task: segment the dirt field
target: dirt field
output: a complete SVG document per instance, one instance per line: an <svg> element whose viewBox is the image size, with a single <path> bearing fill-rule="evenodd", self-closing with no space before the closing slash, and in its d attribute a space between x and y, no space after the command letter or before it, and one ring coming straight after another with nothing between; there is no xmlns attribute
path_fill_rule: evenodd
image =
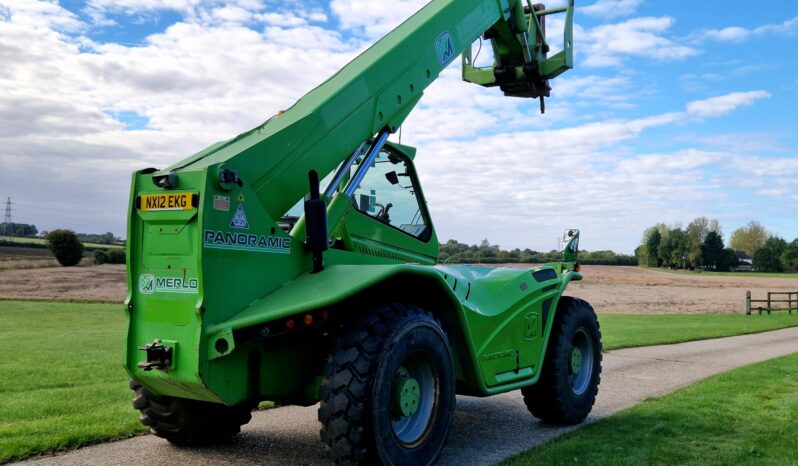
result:
<svg viewBox="0 0 798 466"><path fill-rule="evenodd" d="M580 282L572 282L566 294L586 299L600 312L647 313L744 312L745 292L749 289L756 297L763 297L767 291L798 291L798 279L718 276L684 275L636 267L583 266L584 279ZM122 302L126 296L125 269L123 265L104 265L66 268L58 267L23 270L0 270L0 298L35 298Z"/></svg>
<svg viewBox="0 0 798 466"><path fill-rule="evenodd" d="M745 312L745 290L750 290L754 299L763 299L767 291L798 291L798 279L745 277L735 276L705 276L693 274L685 275L637 267L583 266L584 281L570 283L567 294L588 300L600 312L645 313Z"/></svg>
<svg viewBox="0 0 798 466"><path fill-rule="evenodd" d="M49 250L40 248L12 247L4 246L0 246L0 270L35 268L42 267L54 267L58 265L56 260L52 255Z"/></svg>
<svg viewBox="0 0 798 466"><path fill-rule="evenodd" d="M127 293L125 265L100 265L98 266L64 267L54 267L31 269L7 270L0 270L0 298L43 298L59 300L123 302Z"/></svg>

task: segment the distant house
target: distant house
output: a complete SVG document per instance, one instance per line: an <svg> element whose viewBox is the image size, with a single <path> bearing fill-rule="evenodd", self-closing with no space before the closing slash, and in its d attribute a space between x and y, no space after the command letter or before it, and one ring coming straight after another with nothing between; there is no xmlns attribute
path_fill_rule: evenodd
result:
<svg viewBox="0 0 798 466"><path fill-rule="evenodd" d="M751 270L753 267L753 260L746 252L741 250L735 251L738 260L738 264L737 268L743 270Z"/></svg>

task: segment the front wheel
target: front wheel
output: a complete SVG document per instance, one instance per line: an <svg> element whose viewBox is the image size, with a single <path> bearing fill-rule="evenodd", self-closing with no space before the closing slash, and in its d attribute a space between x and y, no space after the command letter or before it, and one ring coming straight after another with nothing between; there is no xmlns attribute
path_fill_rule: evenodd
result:
<svg viewBox="0 0 798 466"><path fill-rule="evenodd" d="M327 446L328 456L337 464L427 465L433 463L441 453L452 421L455 402L455 385L451 352L446 336L437 320L427 312L415 307L397 304L380 307L352 322L332 350L324 369L324 377L320 392L321 402L318 415L322 424L321 439Z"/></svg>
<svg viewBox="0 0 798 466"><path fill-rule="evenodd" d="M588 303L580 299L564 296L560 300L550 337L540 378L536 384L522 389L525 404L532 414L547 423L561 425L572 425L583 421L591 411L597 394L600 380L602 352L601 335L597 318L593 309Z"/></svg>

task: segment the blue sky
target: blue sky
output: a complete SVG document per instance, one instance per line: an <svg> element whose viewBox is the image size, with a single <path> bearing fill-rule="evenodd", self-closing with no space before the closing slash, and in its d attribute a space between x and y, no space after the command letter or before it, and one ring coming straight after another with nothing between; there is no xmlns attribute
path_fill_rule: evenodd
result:
<svg viewBox="0 0 798 466"><path fill-rule="evenodd" d="M632 252L645 228L657 222L687 225L696 215L719 219L726 234L754 219L788 240L798 237L798 144L795 109L798 105L798 1L713 1L577 0L575 37L576 67L555 81L546 116L537 114L537 102L505 98L496 90L460 83L456 63L430 89L403 129L403 142L419 147L417 162L440 240L451 238L474 243L486 238L505 247L552 248L561 230L575 226L583 229L583 248ZM48 229L64 227L82 231L124 233L130 172L148 166L165 167L212 143L248 129L293 102L426 2L418 0L385 3L363 0L301 1L114 0L62 1L0 0L0 83L5 91L0 97L0 194L15 201L15 220ZM550 21L550 35L556 35L557 21Z"/></svg>

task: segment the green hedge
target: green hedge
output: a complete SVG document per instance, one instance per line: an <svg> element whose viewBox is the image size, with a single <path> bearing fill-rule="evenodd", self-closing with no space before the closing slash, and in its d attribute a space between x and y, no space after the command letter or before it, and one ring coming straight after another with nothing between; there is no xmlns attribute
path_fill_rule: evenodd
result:
<svg viewBox="0 0 798 466"><path fill-rule="evenodd" d="M103 250L99 249L93 252L93 257L94 263L98 265L103 264L126 264L126 256L124 250L108 249Z"/></svg>

